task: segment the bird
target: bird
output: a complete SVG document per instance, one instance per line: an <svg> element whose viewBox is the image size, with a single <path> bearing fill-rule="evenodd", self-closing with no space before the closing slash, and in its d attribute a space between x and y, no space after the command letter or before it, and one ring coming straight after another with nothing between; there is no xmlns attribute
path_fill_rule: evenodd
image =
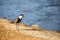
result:
<svg viewBox="0 0 60 40"><path fill-rule="evenodd" d="M25 16L22 14L20 14L16 19L11 22L11 23L15 23L16 25L17 30L19 30L19 23L23 20L21 19Z"/></svg>

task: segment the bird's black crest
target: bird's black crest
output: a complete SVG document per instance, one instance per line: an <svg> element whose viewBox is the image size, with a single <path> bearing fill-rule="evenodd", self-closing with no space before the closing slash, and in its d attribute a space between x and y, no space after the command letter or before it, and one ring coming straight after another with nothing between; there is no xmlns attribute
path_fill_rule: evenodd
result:
<svg viewBox="0 0 60 40"><path fill-rule="evenodd" d="M25 15L21 14L18 16L22 16L25 17L23 16Z"/></svg>

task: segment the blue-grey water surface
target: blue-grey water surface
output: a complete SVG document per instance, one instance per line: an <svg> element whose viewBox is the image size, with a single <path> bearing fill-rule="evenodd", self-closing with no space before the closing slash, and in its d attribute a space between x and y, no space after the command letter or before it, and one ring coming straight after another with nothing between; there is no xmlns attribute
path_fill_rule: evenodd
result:
<svg viewBox="0 0 60 40"><path fill-rule="evenodd" d="M34 24L38 24L40 27L45 28L52 30L55 30L60 31L60 0L0 0L0 17L5 17L9 19L13 19L12 20L16 18L18 15L22 13L23 15L24 13L24 17L22 21L22 22L30 25Z"/></svg>

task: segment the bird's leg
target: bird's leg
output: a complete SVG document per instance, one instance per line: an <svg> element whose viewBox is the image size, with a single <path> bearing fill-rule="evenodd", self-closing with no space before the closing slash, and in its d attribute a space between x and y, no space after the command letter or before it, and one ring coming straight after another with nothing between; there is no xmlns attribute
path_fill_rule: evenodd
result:
<svg viewBox="0 0 60 40"><path fill-rule="evenodd" d="M16 26L17 31L19 31L19 23L17 23Z"/></svg>
<svg viewBox="0 0 60 40"><path fill-rule="evenodd" d="M17 23L16 25L16 30L17 28Z"/></svg>
<svg viewBox="0 0 60 40"><path fill-rule="evenodd" d="M19 22L18 24L18 32L19 30Z"/></svg>

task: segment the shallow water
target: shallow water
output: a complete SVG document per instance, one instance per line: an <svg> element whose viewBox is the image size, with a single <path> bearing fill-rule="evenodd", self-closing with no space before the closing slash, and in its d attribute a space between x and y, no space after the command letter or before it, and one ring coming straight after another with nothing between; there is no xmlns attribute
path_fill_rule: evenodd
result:
<svg viewBox="0 0 60 40"><path fill-rule="evenodd" d="M0 0L0 17L5 17L13 20L14 19L20 14L22 14L20 13L24 14L24 18L23 18L22 22L30 25L34 24L38 24L40 27L45 28L52 30L56 30L60 31L60 0Z"/></svg>

